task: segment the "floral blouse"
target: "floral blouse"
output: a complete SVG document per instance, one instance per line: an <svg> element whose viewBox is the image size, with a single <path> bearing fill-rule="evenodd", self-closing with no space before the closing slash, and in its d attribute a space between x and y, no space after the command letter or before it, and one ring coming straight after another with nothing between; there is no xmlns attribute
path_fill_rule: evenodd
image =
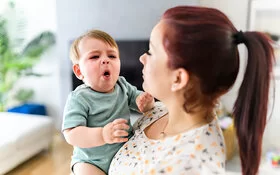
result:
<svg viewBox="0 0 280 175"><path fill-rule="evenodd" d="M195 129L170 137L168 137L162 140L156 140L150 139L145 135L144 130L149 125L163 116L167 114L167 110L162 103L157 103L154 109L137 120L134 125L135 135L126 143L123 146L114 157L110 165L109 174L114 175L137 175L146 174L153 175L158 174L163 175L163 174L186 175L198 175L225 174L225 145L223 135L216 118L210 123Z"/></svg>

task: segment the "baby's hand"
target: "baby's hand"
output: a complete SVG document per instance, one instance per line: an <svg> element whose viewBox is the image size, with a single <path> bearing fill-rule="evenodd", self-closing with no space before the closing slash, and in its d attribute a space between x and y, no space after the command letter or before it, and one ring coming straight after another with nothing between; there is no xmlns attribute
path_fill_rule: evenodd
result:
<svg viewBox="0 0 280 175"><path fill-rule="evenodd" d="M102 130L103 138L104 142L108 144L119 143L128 141L128 138L124 138L122 137L128 136L128 132L127 131L125 131L129 129L129 125L127 124L127 120L119 118L119 119L114 120L113 122L109 123L103 127L103 132Z"/></svg>
<svg viewBox="0 0 280 175"><path fill-rule="evenodd" d="M136 99L136 103L140 112L144 113L150 110L154 107L154 100L153 96L152 96L148 93L146 92L144 92L140 94Z"/></svg>

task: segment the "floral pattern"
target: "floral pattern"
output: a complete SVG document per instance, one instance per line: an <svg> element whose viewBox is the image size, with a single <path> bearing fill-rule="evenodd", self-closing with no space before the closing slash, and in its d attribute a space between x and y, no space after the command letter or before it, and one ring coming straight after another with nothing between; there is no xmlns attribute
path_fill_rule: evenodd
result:
<svg viewBox="0 0 280 175"><path fill-rule="evenodd" d="M223 135L218 123L217 119L215 119L210 123L195 129L170 137L168 137L162 140L156 140L150 139L145 135L144 130L149 125L163 116L167 114L167 110L162 103L156 103L155 109L147 113L134 124L135 135L126 143L123 146L117 153L110 164L109 174L116 175L133 175L148 174L152 175L159 174L194 175L225 174L225 147Z"/></svg>

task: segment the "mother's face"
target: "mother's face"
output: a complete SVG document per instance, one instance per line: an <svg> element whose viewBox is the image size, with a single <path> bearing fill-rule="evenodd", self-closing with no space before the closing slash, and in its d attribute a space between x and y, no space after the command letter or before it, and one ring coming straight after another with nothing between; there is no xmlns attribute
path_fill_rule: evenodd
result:
<svg viewBox="0 0 280 175"><path fill-rule="evenodd" d="M143 73L143 77L144 81L142 86L144 90L152 95L156 98L160 100L164 100L164 98L168 97L169 93L171 90L171 77L172 71L168 67L167 63L168 59L168 57L163 45L163 34L164 24L161 20L153 29L150 38L149 51L141 56L140 58L140 62L144 65L142 73Z"/></svg>

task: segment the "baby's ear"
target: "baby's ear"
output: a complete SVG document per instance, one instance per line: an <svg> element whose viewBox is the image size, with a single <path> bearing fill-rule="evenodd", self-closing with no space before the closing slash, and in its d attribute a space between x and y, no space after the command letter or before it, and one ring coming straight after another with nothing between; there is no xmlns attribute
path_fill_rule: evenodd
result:
<svg viewBox="0 0 280 175"><path fill-rule="evenodd" d="M84 77L81 72L78 64L74 64L72 67L73 71L75 75L78 79L83 80Z"/></svg>

